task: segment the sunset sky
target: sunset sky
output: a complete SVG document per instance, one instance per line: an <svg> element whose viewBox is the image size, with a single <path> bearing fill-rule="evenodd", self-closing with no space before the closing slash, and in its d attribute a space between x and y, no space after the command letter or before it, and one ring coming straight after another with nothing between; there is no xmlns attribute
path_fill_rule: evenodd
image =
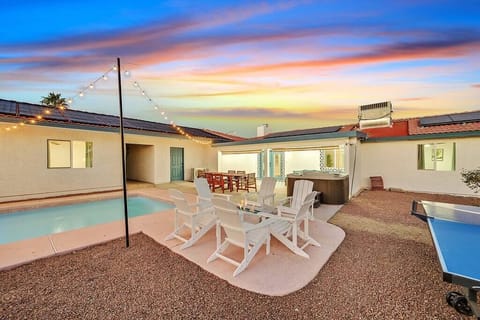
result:
<svg viewBox="0 0 480 320"><path fill-rule="evenodd" d="M31 0L19 1L3 0L0 5L3 20L0 32L0 98L35 103L52 90L74 100L70 108L100 113L118 114L117 78L115 72L108 72L120 56L123 71L128 70L132 74L122 79L125 116L161 122L173 121L179 125L207 128L248 137L255 136L257 126L267 122L273 132L296 129L355 123L359 105L392 100L395 118L476 110L480 110L480 5L479 1L248 1L97 1Z"/></svg>

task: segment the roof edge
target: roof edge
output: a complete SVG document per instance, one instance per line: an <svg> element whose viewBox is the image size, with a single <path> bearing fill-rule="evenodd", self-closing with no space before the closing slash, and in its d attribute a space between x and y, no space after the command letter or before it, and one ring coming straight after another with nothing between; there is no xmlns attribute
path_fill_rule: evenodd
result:
<svg viewBox="0 0 480 320"><path fill-rule="evenodd" d="M329 139L340 138L348 138L353 137L362 139L366 139L366 134L362 132L358 131L341 131L339 132L329 133L306 135L271 138L260 139L258 140L247 140L231 142L223 142L215 143L211 146L227 146L244 145L263 144L267 143L288 142L294 141L313 140Z"/></svg>
<svg viewBox="0 0 480 320"><path fill-rule="evenodd" d="M370 143L381 142L398 141L421 140L426 140L448 138L463 138L476 137L480 136L480 129L475 131L450 132L448 133L438 133L420 134L405 136L386 137L376 138L367 138L361 142L363 143Z"/></svg>

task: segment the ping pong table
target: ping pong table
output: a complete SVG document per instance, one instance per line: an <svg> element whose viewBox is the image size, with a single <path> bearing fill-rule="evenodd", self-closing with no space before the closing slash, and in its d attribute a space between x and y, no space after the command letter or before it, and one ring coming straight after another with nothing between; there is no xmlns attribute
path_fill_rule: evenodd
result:
<svg viewBox="0 0 480 320"><path fill-rule="evenodd" d="M443 281L459 285L464 288L465 295L453 291L446 294L446 301L459 312L468 315L473 315L480 319L480 310L477 298L477 294L480 290L480 207L444 203L427 201L413 201L412 205L411 214L427 222L443 273ZM423 213L418 211L419 203L424 208Z"/></svg>

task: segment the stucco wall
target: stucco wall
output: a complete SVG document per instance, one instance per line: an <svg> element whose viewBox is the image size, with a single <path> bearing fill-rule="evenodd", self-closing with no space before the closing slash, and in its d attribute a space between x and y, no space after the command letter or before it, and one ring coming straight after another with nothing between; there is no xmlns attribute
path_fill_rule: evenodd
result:
<svg viewBox="0 0 480 320"><path fill-rule="evenodd" d="M134 144L146 146L153 146L153 153L149 151L144 151L142 156L148 156L152 155L153 159L147 159L145 168L141 169L137 168L140 172L137 172L137 178L142 177L138 180L150 182L157 184L166 183L170 182L170 147L184 148L184 180L193 180L192 171L193 168L202 168L207 167L213 170L217 170L217 156L215 151L208 145L200 144L182 137L170 136L149 136L133 134L127 134L124 141L128 144ZM151 160L153 167L153 177L151 177L150 168L148 164ZM140 163L139 155L137 155L135 162Z"/></svg>
<svg viewBox="0 0 480 320"><path fill-rule="evenodd" d="M312 150L310 151L303 151L285 152L285 174L289 174L296 170L320 170L320 150Z"/></svg>
<svg viewBox="0 0 480 320"><path fill-rule="evenodd" d="M459 139L419 140L410 141L361 143L361 186L366 188L370 187L370 176L383 176L384 188L396 188L408 191L455 194L460 195L476 195L473 191L466 187L462 181L460 173L463 168L468 169L472 169L480 166L480 138L463 138ZM438 143L445 142L456 142L456 171L443 171L421 170L417 169L417 150L419 144Z"/></svg>
<svg viewBox="0 0 480 320"><path fill-rule="evenodd" d="M121 175L120 140L118 134L78 130L69 130L28 125L9 132L1 132L0 137L0 146L1 150L0 165L1 170L0 179L0 201L7 201L50 196L56 196L65 194L90 192L116 189L121 188ZM93 168L63 168L47 169L47 139L93 141Z"/></svg>
<svg viewBox="0 0 480 320"><path fill-rule="evenodd" d="M2 156L0 158L0 202L56 196L70 194L95 192L120 189L122 185L121 154L120 137L118 133L46 127L35 125L27 125L10 132L2 130L0 136L0 148ZM137 145L127 171L130 178L157 184L170 182L170 147L184 147L184 167L186 180L192 179L191 169L195 167L207 167L217 170L217 153L208 145L199 144L189 140L172 136L166 137L125 134L125 143ZM93 141L93 168L65 168L51 169L47 168L47 139ZM0 129L8 124L0 124Z"/></svg>
<svg viewBox="0 0 480 320"><path fill-rule="evenodd" d="M254 172L258 175L257 169L258 157L258 153L251 153L247 154L223 154L220 156L218 170L223 172L227 172L229 170L242 170L246 172L246 173L250 173Z"/></svg>
<svg viewBox="0 0 480 320"><path fill-rule="evenodd" d="M155 170L154 147L153 145L137 144L131 144L127 143L127 155L126 159L127 169L127 178L130 180L134 180L146 182L155 183L154 176L155 178Z"/></svg>

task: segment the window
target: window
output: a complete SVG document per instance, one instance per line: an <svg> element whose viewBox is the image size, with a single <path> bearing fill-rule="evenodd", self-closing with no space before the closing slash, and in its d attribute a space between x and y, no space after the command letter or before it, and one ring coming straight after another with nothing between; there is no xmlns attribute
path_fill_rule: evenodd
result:
<svg viewBox="0 0 480 320"><path fill-rule="evenodd" d="M456 149L454 141L449 143L440 143L424 144L418 145L418 169L421 170L448 171L455 171L456 165Z"/></svg>
<svg viewBox="0 0 480 320"><path fill-rule="evenodd" d="M342 148L339 148L335 149L326 149L325 152L324 166L326 170L344 170L344 149Z"/></svg>
<svg viewBox="0 0 480 320"><path fill-rule="evenodd" d="M77 141L55 140L48 140L47 143L48 148L47 163L47 168L92 168L93 164L93 142Z"/></svg>
<svg viewBox="0 0 480 320"><path fill-rule="evenodd" d="M70 155L70 151L71 145L70 141L54 140L48 140L48 168L70 168L71 166Z"/></svg>

